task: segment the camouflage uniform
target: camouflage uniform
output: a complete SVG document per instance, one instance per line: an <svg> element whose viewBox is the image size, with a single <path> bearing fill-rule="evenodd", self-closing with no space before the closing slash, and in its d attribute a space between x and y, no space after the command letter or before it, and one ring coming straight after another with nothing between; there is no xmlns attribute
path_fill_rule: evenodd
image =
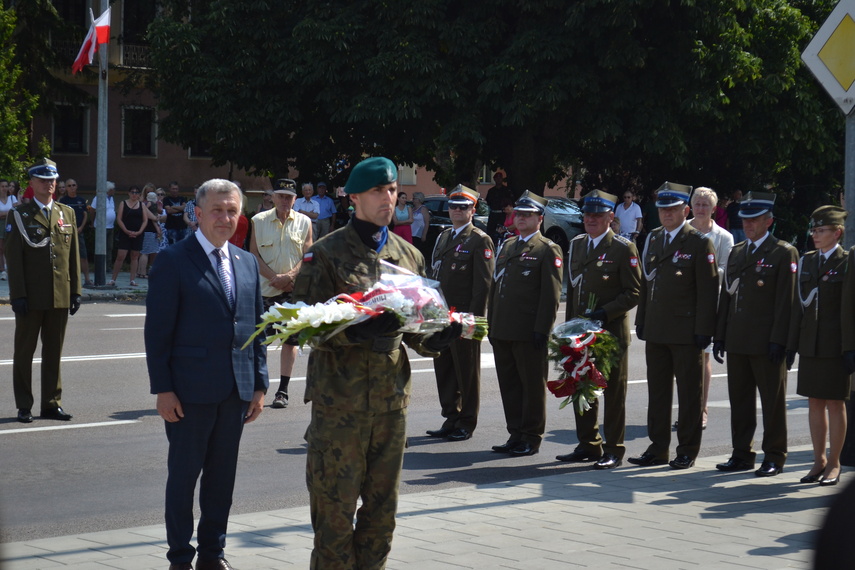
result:
<svg viewBox="0 0 855 570"><path fill-rule="evenodd" d="M411 397L410 368L405 348L400 346L401 336L395 334L360 344L351 343L342 332L310 352L305 400L312 403L312 419L304 438L308 443L307 476L312 522L315 534L310 568L337 569L384 569L393 535L405 441L406 408ZM350 223L316 243L305 256L295 284L294 300L309 303L322 302L338 294L364 291L380 279L380 259L424 275L424 260L421 253L392 232L388 233L388 241L379 253L365 246ZM420 345L427 335L403 334L407 345L425 356L436 357ZM353 519L357 501L361 497L362 503L354 530ZM390 350L378 352L378 343L387 345Z"/></svg>

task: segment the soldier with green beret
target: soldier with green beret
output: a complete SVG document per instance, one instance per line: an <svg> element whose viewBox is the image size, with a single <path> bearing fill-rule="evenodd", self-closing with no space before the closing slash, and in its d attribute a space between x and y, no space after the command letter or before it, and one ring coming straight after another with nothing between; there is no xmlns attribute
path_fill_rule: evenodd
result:
<svg viewBox="0 0 855 570"><path fill-rule="evenodd" d="M808 408L811 439L814 444L814 464L800 482L834 486L839 479L841 467L840 460L847 429L845 402L850 397L850 374L855 370L847 370L842 356L843 348L844 328L852 328L855 319L843 317L844 284L849 277L846 251L840 246L847 212L841 207L828 205L820 207L811 214L810 231L816 249L808 252L799 260L795 298L791 320L788 350L799 354L797 393L808 398ZM826 437L829 441L828 454L826 458Z"/></svg>
<svg viewBox="0 0 855 570"><path fill-rule="evenodd" d="M411 385L410 365L402 342L424 356L435 357L460 335L461 325L452 325L431 335L402 333L396 316L385 313L338 333L313 350L309 358L305 400L312 403L311 421L304 438L308 443L307 476L312 523L315 534L311 563L312 569L384 569L393 536L405 440L406 409L410 399ZM355 165L345 187L356 211L350 223L317 242L305 255L295 284L294 300L311 304L325 301L339 294L366 291L380 279L382 260L424 276L425 264L422 254L413 246L387 229L392 217L397 196L397 166L388 158L372 157ZM359 498L363 505L356 511Z"/></svg>
<svg viewBox="0 0 855 570"><path fill-rule="evenodd" d="M757 422L756 403L758 392L762 406L764 458L760 468L755 471L755 476L768 477L781 473L787 457L786 390L787 366L786 350L789 336L796 281L798 255L794 247L772 235L769 230L774 220L772 212L776 196L772 193L749 191L740 202L738 215L741 219L746 239L734 245L728 260L720 294L713 356L722 363L726 351L733 451L729 460L716 466L719 470L727 472L753 470L756 456L753 445Z"/></svg>
<svg viewBox="0 0 855 570"><path fill-rule="evenodd" d="M80 307L81 288L77 225L74 210L52 199L58 175L56 163L44 157L29 168L30 184L34 192L34 199L25 204L16 205L11 217L11 231L7 237L6 252L11 304L15 315L16 325L14 343L13 382L18 421L28 423L33 421L32 360L40 335L42 342L41 385L40 411L43 418L67 421L73 417L62 409L60 361L68 316L74 314Z"/></svg>

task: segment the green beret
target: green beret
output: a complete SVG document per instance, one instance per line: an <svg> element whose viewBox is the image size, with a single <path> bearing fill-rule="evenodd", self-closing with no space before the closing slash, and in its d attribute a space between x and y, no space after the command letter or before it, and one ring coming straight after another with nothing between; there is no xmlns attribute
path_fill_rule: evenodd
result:
<svg viewBox="0 0 855 570"><path fill-rule="evenodd" d="M349 177L345 186L345 192L348 194L358 194L369 190L377 186L388 185L397 180L398 171L396 166L390 159L383 157L373 157L362 161L354 167Z"/></svg>

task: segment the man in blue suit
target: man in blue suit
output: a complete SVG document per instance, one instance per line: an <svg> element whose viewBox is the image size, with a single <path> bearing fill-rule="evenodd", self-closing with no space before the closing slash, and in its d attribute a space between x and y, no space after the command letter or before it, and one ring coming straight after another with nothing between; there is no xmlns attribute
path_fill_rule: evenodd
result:
<svg viewBox="0 0 855 570"><path fill-rule="evenodd" d="M255 420L261 412L268 383L266 352L258 339L244 350L240 349L256 328L263 311L256 258L226 242L236 229L242 206L239 188L229 181L214 179L201 184L196 194L196 212L199 228L195 235L161 252L150 274L145 327L145 341L151 392L157 395L157 411L164 420L169 447L165 514L170 570L192 570L192 560L198 551L197 570L231 569L223 554L228 516L232 500L240 438L244 424ZM201 514L197 531L198 550L192 547L194 489L202 472L199 498Z"/></svg>

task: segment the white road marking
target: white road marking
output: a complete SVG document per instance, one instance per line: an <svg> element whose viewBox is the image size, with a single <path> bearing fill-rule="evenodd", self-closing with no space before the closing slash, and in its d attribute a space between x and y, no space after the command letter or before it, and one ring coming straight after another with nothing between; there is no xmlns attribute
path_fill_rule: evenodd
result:
<svg viewBox="0 0 855 570"><path fill-rule="evenodd" d="M105 427L126 424L138 423L138 420L117 420L119 421L101 422L96 423L74 424L59 425L53 426L35 427L4 430L0 430L0 435L5 435L17 433L26 433L40 431L48 431L74 429L93 427Z"/></svg>

